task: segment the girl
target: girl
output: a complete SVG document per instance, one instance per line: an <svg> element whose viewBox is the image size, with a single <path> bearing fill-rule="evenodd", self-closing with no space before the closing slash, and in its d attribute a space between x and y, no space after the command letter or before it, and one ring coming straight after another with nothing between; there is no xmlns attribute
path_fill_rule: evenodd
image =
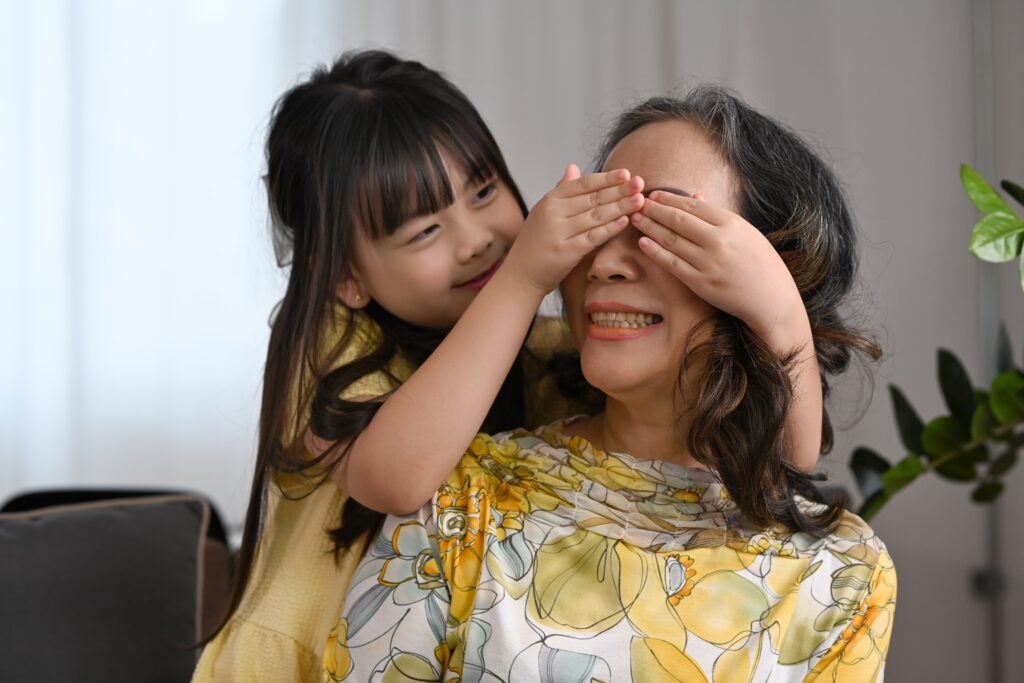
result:
<svg viewBox="0 0 1024 683"><path fill-rule="evenodd" d="M642 182L623 171L581 177L574 165L537 207L515 251L510 248L524 223L525 206L489 130L464 94L433 70L379 51L349 53L285 94L276 105L267 140L267 184L278 259L291 268L287 289L273 319L265 372L256 470L236 572L236 585L225 623L204 651L194 680L308 680L318 678L324 639L340 609L347 578L381 516L356 500L386 512L402 512L423 505L482 424L493 430L513 427L544 407L523 392L524 378L538 363L526 353L516 358L540 300L588 250L627 225L627 215L640 207ZM332 475L342 488L320 485ZM334 550L349 548L336 565ZM413 444L403 438L407 432L421 437ZM441 385L458 389L434 396ZM489 350L481 355L470 341Z"/></svg>
<svg viewBox="0 0 1024 683"><path fill-rule="evenodd" d="M803 474L787 464L785 425L799 396L792 370L817 356L829 375L842 372L857 349L877 358L878 347L847 326L838 310L857 272L853 225L834 175L796 135L721 89L704 87L682 100L656 97L621 116L600 154L600 165L639 171L653 188L632 226L596 247L561 284L567 318L585 378L607 394L604 412L538 429L477 437L431 503L414 515L389 518L357 572L324 660L327 680L600 681L868 681L880 679L890 639L896 588L896 574L884 545L863 521L822 498Z"/></svg>

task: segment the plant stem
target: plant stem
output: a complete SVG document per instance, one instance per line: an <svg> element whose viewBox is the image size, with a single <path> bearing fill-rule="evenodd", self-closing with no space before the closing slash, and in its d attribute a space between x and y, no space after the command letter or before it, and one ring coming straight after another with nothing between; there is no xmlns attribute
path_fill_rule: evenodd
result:
<svg viewBox="0 0 1024 683"><path fill-rule="evenodd" d="M1012 434L1016 428L1024 423L1024 416L1013 422L1002 425L995 429L985 437L973 440L951 451L942 454L930 460L926 460L926 470L934 470L951 460L955 457L985 444L991 439ZM1008 447L1013 448L1024 445L1024 433L1017 435L1008 443Z"/></svg>

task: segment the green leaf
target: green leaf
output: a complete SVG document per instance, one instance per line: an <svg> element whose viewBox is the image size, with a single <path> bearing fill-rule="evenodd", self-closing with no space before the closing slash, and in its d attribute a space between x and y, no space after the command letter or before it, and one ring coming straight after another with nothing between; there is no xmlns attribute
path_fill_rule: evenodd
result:
<svg viewBox="0 0 1024 683"><path fill-rule="evenodd" d="M870 521L886 503L891 498L883 491L879 491L864 501L857 513L860 517L866 521Z"/></svg>
<svg viewBox="0 0 1024 683"><path fill-rule="evenodd" d="M971 439L963 424L958 419L948 416L943 416L934 419L925 426L922 436L922 441L925 453L930 459L958 449Z"/></svg>
<svg viewBox="0 0 1024 683"><path fill-rule="evenodd" d="M1024 207L1024 188L1012 181L1005 179L1001 181L1000 185L1004 191L1005 191L1019 203Z"/></svg>
<svg viewBox="0 0 1024 683"><path fill-rule="evenodd" d="M911 452L883 474L884 495L890 497L911 483L926 470L919 456Z"/></svg>
<svg viewBox="0 0 1024 683"><path fill-rule="evenodd" d="M855 477L861 495L866 499L883 489L883 474L891 468L891 464L884 458L876 452L866 447L859 447L851 454L850 467Z"/></svg>
<svg viewBox="0 0 1024 683"><path fill-rule="evenodd" d="M805 579L812 575L819 569L822 564L821 559L808 567L801 576L798 583L802 583Z"/></svg>
<svg viewBox="0 0 1024 683"><path fill-rule="evenodd" d="M937 362L940 385L945 402L951 414L965 424L970 424L975 404L973 387L966 370L961 362L954 353L946 349L939 349Z"/></svg>
<svg viewBox="0 0 1024 683"><path fill-rule="evenodd" d="M971 441L975 441L989 438L992 428L992 417L991 412L987 404L987 397L978 401L971 419L970 434Z"/></svg>
<svg viewBox="0 0 1024 683"><path fill-rule="evenodd" d="M979 259L990 262L1005 262L1015 258L1021 253L1021 246L1024 239L1024 221L1018 217L1002 211L998 211L986 215L975 224L969 243L969 251Z"/></svg>
<svg viewBox="0 0 1024 683"><path fill-rule="evenodd" d="M1002 492L1004 488L1002 482L991 481L987 481L978 486L972 493L972 498L975 502L982 503L992 503Z"/></svg>
<svg viewBox="0 0 1024 683"><path fill-rule="evenodd" d="M1001 322L999 328L997 339L996 359L997 365L997 373L1002 373L1014 369L1010 338L1005 323Z"/></svg>
<svg viewBox="0 0 1024 683"><path fill-rule="evenodd" d="M1024 291L1024 252L1022 252L1021 257L1019 264L1019 276L1021 283L1022 291Z"/></svg>
<svg viewBox="0 0 1024 683"><path fill-rule="evenodd" d="M1003 372L996 377L992 384L989 401L992 412L999 424L1007 424L1018 420L1024 417L1024 376L1015 371Z"/></svg>
<svg viewBox="0 0 1024 683"><path fill-rule="evenodd" d="M967 164L961 164L960 171L961 182L967 194L975 205L982 213L987 214L998 211L1011 212L1010 208L997 192L980 174Z"/></svg>
<svg viewBox="0 0 1024 683"><path fill-rule="evenodd" d="M890 384L889 387L896 421L901 441L906 449L913 452L921 452L923 448L921 437L924 427L922 420L900 389L895 385Z"/></svg>
<svg viewBox="0 0 1024 683"><path fill-rule="evenodd" d="M975 464L978 459L978 455L973 451L969 452L962 452L951 458L935 468L935 473L949 480L964 482L973 481L978 478Z"/></svg>
<svg viewBox="0 0 1024 683"><path fill-rule="evenodd" d="M1015 466L1018 460L1018 456L1017 451L1011 450L1004 453L995 460L989 467L989 477L999 477L1003 475Z"/></svg>

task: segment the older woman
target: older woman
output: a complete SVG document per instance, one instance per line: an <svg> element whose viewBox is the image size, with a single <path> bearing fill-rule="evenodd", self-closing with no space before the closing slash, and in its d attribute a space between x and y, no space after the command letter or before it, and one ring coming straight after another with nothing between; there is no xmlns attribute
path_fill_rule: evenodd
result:
<svg viewBox="0 0 1024 683"><path fill-rule="evenodd" d="M329 639L324 669L334 680L593 681L871 680L881 675L891 632L897 578L885 547L863 520L822 499L806 476L786 464L787 449L808 435L783 431L787 413L809 378L790 371L811 357L821 366L821 380L845 370L855 349L876 356L877 348L845 326L837 310L857 272L852 223L836 181L822 162L793 133L717 88L699 88L682 100L655 98L625 113L606 141L598 165L631 170L652 189L633 226L592 252L562 283L566 312L586 380L607 395L604 413L562 421L539 430L478 437L430 505L414 516L388 518L352 582L342 619ZM797 296L792 316L760 320L759 298ZM809 326L814 346L790 345L790 330ZM832 444L827 413L822 424L825 449ZM719 296L726 284L746 296Z"/></svg>

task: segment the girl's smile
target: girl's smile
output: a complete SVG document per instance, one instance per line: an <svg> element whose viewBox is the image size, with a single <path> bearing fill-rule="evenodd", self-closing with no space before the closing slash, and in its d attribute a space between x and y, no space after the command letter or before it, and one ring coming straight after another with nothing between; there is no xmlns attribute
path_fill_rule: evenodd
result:
<svg viewBox="0 0 1024 683"><path fill-rule="evenodd" d="M504 260L504 256L497 259L494 263L482 272L471 279L453 286L457 288L465 288L471 290L478 291L484 287L497 271L500 267Z"/></svg>

